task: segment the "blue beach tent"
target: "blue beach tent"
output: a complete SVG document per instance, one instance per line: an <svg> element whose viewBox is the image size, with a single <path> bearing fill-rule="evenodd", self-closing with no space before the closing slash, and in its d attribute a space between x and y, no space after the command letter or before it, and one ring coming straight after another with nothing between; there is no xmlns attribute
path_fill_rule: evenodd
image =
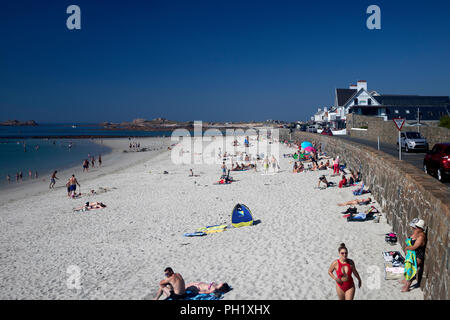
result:
<svg viewBox="0 0 450 320"><path fill-rule="evenodd" d="M242 204L237 204L234 208L232 212L232 226L238 228L238 227L251 226L253 223L253 218L249 208L246 206Z"/></svg>

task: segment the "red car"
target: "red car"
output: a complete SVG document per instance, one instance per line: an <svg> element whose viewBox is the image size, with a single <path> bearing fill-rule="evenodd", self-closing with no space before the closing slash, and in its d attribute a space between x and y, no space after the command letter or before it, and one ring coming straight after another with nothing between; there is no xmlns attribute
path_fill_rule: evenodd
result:
<svg viewBox="0 0 450 320"><path fill-rule="evenodd" d="M325 127L321 133L323 135L333 136L333 134L331 130L332 129L326 128Z"/></svg>
<svg viewBox="0 0 450 320"><path fill-rule="evenodd" d="M433 175L437 176L438 180L443 181L450 175L450 143L438 143L440 144L435 144L431 151L426 154L423 162L423 166L424 172Z"/></svg>

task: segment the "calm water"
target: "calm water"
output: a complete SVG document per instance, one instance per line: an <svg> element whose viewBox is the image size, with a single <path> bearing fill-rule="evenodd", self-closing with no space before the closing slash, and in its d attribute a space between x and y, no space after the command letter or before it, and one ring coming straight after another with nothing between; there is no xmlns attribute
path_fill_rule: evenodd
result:
<svg viewBox="0 0 450 320"><path fill-rule="evenodd" d="M7 184L6 175L10 175L12 183L16 184L16 173L22 171L24 181L29 180L29 173L30 169L34 180L36 170L38 173L38 177L47 176L54 170L60 171L75 166L81 166L83 160L87 158L89 154L97 159L99 154L103 155L108 153L112 150L105 146L96 144L87 139L75 139L71 140L65 139L52 139L48 140L40 139L30 139L20 140L0 139L0 186L4 187ZM72 147L68 148L71 143Z"/></svg>
<svg viewBox="0 0 450 320"><path fill-rule="evenodd" d="M88 155L94 156L97 161L99 153L103 155L108 153L112 150L107 147L94 143L89 139L60 139L51 137L64 136L80 136L84 135L95 136L121 136L125 137L134 136L150 137L155 136L170 136L170 131L155 132L147 131L114 131L106 130L97 125L76 124L41 124L35 127L29 126L20 126L16 127L0 126L0 187L5 187L7 184L6 176L9 174L12 184L16 184L16 173L22 171L23 181L29 180L29 173L30 169L34 180L36 170L39 178L49 178L50 173L56 170L60 171L75 166L81 166L83 160L89 157ZM32 139L33 136L43 136L48 137L45 139ZM23 137L19 139L9 138L7 137Z"/></svg>
<svg viewBox="0 0 450 320"><path fill-rule="evenodd" d="M39 136L51 137L62 136L78 136L82 135L103 136L121 136L125 137L132 136L150 137L155 136L170 136L171 131L123 131L119 130L115 131L111 130L105 130L104 128L94 124L77 124L41 124L35 127L29 126L0 126L0 138L15 137L19 136L24 138L28 137Z"/></svg>
<svg viewBox="0 0 450 320"><path fill-rule="evenodd" d="M23 181L29 180L29 173L30 169L34 180L36 170L39 178L45 177L49 179L49 175L55 170L59 171L72 167L82 165L82 161L90 155L98 159L99 154L105 155L111 151L108 147L94 143L89 139L68 139L55 138L59 136L81 136L85 135L92 136L149 137L159 137L164 136L169 137L173 131L116 131L106 130L98 125L76 124L41 124L35 127L29 126L20 126L16 127L0 126L0 187L4 187L8 184L6 177L9 173L11 180L11 184L16 184L16 173L21 171L23 176ZM32 139L36 136L47 138ZM21 137L19 139L11 137Z"/></svg>

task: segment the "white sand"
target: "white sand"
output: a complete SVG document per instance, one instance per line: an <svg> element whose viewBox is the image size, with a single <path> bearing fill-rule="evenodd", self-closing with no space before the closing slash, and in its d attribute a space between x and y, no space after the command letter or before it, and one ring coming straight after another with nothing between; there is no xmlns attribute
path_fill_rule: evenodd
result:
<svg viewBox="0 0 450 320"><path fill-rule="evenodd" d="M366 222L347 222L340 213L346 209L335 204L355 198L350 191L355 188L316 190L318 178L324 171L292 174L292 159L280 158L281 173L266 176L253 171L231 173L238 181L229 185L212 185L221 175L220 165L214 164L176 165L172 163L170 151L126 154L119 151L128 148L128 139L104 139L105 143L115 147L117 151L103 157L104 167L89 173L75 172L84 192L101 187L111 188L108 192L75 200L68 199L64 185L71 171L59 174L58 189L48 190L49 181L22 191L2 192L0 196L0 299L141 299L156 292L158 283L163 277L163 269L168 266L181 273L186 281L227 281L234 289L225 295L225 299L337 299L334 281L326 274L331 262L338 257L337 248L341 242L345 242L363 280L362 288L356 291L355 299L424 299L420 288L404 294L396 280L384 281L384 262L381 252L389 250L401 250L400 245L390 246L384 240L384 234L391 230L383 215L380 223ZM246 203L260 224L195 238L182 237L185 232L193 232L200 227L231 222L231 211L236 203ZM107 204L107 208L75 214L71 209L82 204L86 201L101 201ZM68 289L67 281L71 275L67 271L73 264L81 269L81 289ZM140 139L142 148L149 145L170 145L169 139ZM201 177L188 177L190 167ZM281 145L280 154L293 152ZM369 274L367 270L375 267L379 274ZM333 177L329 180L337 182L339 177ZM165 169L169 174L162 174Z"/></svg>

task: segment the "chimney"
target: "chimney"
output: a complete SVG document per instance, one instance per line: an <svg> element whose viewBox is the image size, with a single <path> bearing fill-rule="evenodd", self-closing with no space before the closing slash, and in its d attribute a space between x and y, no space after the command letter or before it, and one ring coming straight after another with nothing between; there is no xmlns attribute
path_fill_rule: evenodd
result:
<svg viewBox="0 0 450 320"><path fill-rule="evenodd" d="M363 80L358 80L357 83L357 89L358 91L362 89L368 90L367 89L367 81Z"/></svg>
<svg viewBox="0 0 450 320"><path fill-rule="evenodd" d="M349 87L349 89L357 89L357 85L353 84L352 83Z"/></svg>
<svg viewBox="0 0 450 320"><path fill-rule="evenodd" d="M327 112L327 107L324 107L324 112Z"/></svg>

